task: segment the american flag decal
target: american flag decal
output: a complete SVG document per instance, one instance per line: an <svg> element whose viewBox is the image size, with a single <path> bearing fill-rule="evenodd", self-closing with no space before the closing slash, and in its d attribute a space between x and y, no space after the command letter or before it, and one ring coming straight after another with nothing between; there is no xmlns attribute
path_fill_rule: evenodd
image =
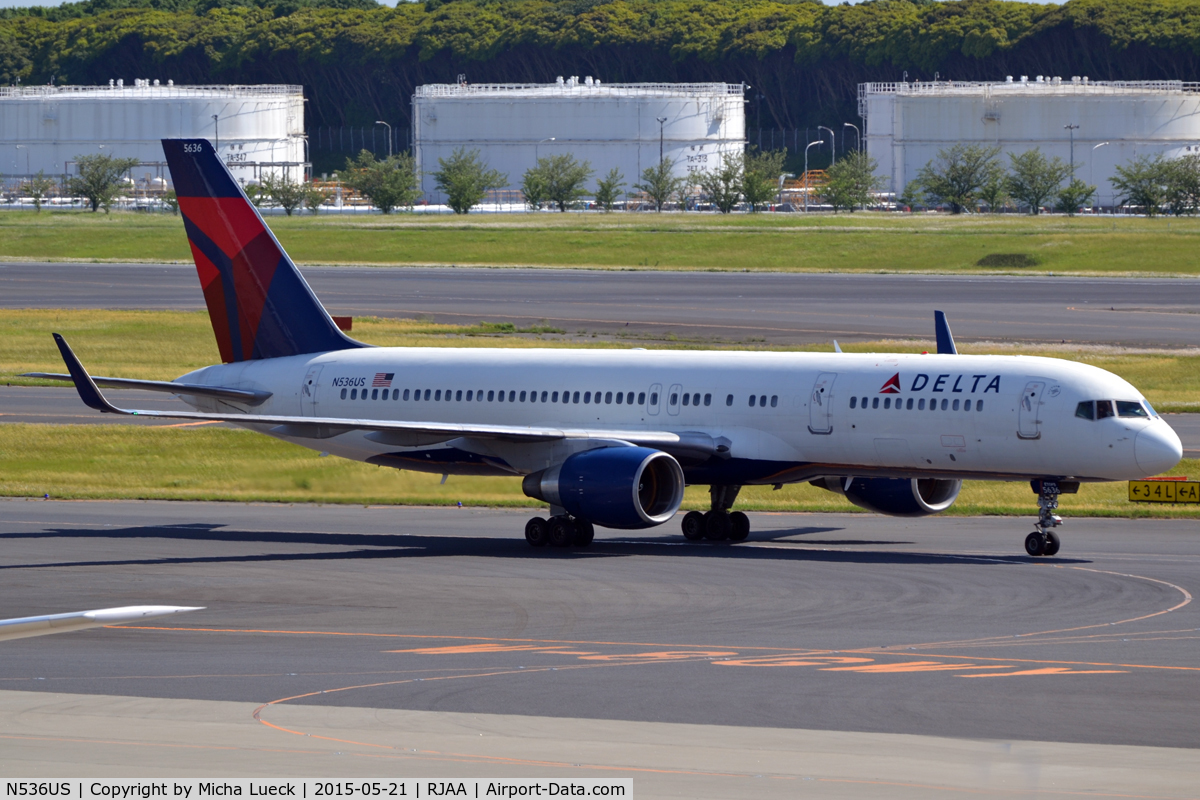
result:
<svg viewBox="0 0 1200 800"><path fill-rule="evenodd" d="M385 388L390 387L395 374L393 373L376 373L373 380L372 387L375 388Z"/></svg>

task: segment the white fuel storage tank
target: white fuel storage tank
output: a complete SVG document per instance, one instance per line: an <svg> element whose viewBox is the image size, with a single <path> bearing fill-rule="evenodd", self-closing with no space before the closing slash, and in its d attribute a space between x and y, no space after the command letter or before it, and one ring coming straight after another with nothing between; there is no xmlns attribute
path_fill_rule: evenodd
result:
<svg viewBox="0 0 1200 800"><path fill-rule="evenodd" d="M131 86L115 80L108 86L64 86L0 87L0 174L24 176L44 171L49 177L75 173L73 165L79 155L103 153L119 157L137 157L145 166L134 171L135 181L167 178L161 138L206 138L214 142L238 179L249 182L267 173L286 173L294 180L302 180L306 168L303 87L287 85L228 86L183 86L138 79Z"/></svg>
<svg viewBox="0 0 1200 800"><path fill-rule="evenodd" d="M1118 167L1138 156L1161 154L1172 157L1200 151L1200 84L1177 81L1091 81L1085 77L1022 77L995 82L931 82L867 83L859 85L859 112L865 123L868 153L879 162L879 173L887 179L887 190L899 193L938 152L960 142L1001 147L1006 167L1008 154L1039 148L1048 157L1057 156L1076 165L1076 176L1098 187L1098 205L1111 206L1116 196L1109 179Z"/></svg>
<svg viewBox="0 0 1200 800"><path fill-rule="evenodd" d="M745 143L744 88L741 84L710 83L660 84L605 84L596 79L570 77L551 84L484 84L422 85L413 96L414 153L421 173L422 188L430 202L444 202L432 178L440 158L447 158L456 148L477 149L490 167L506 174L511 188L519 188L524 173L541 157L566 153L589 163L596 173L588 188L615 166L623 175L627 190L639 180L643 170L669 158L678 176L716 166L724 154L742 152Z"/></svg>

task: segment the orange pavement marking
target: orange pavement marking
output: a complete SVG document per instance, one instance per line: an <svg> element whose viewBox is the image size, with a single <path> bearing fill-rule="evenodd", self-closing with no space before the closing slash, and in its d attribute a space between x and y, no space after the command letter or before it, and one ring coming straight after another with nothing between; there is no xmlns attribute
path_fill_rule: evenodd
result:
<svg viewBox="0 0 1200 800"><path fill-rule="evenodd" d="M985 678L1019 676L1078 674L1127 674L1129 670L1076 670L1066 667L1048 667L1046 668L1032 669L1009 672L959 675L955 677L974 678Z"/></svg>
<svg viewBox="0 0 1200 800"><path fill-rule="evenodd" d="M623 654L601 654L581 656L581 660L612 662L620 662L630 660L640 660L648 662L667 661L675 661L696 658L713 658L735 656L739 654L735 651L664 651L658 652Z"/></svg>
<svg viewBox="0 0 1200 800"><path fill-rule="evenodd" d="M808 657L792 655L783 655L779 656L761 656L743 659L735 659L712 662L718 665L735 666L768 667L828 666L834 664L844 664L873 662L872 658L841 656L818 656Z"/></svg>
<svg viewBox="0 0 1200 800"><path fill-rule="evenodd" d="M841 671L876 674L883 673L899 673L945 671L951 671L965 669L995 669L1002 665L975 665L967 663L951 663L924 661L915 661L893 664L876 664L835 667L824 667L820 671Z"/></svg>
<svg viewBox="0 0 1200 800"><path fill-rule="evenodd" d="M468 645L394 650L386 650L385 653L403 653L439 655L474 654L484 654L510 652L542 652L547 654L566 655L592 655L585 651L566 651L559 648L534 645L506 645L490 643L477 643Z"/></svg>

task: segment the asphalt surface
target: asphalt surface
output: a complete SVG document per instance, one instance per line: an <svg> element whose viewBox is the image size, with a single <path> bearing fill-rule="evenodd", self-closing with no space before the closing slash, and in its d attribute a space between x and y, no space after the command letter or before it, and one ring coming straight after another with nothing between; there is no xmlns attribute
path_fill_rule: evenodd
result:
<svg viewBox="0 0 1200 800"><path fill-rule="evenodd" d="M1200 280L1161 279L737 273L635 272L533 269L307 267L302 272L331 314L430 318L439 322L510 321L522 326L544 322L573 334L581 330L652 339L669 335L713 341L765 341L776 344L933 337L933 309L944 310L959 341L981 340L1086 343L1160 348L1200 346ZM203 302L193 265L0 263L0 308L201 309Z"/></svg>
<svg viewBox="0 0 1200 800"><path fill-rule="evenodd" d="M262 703L294 697L284 704L626 721L1188 748L1200 747L1196 694L1200 632L1200 541L1194 521L1068 520L1060 557L1030 560L1020 548L1029 520L983 518L906 520L854 515L753 514L752 540L740 545L686 545L675 522L647 532L602 532L589 550L532 549L520 537L527 513L488 510L0 500L0 617L145 603L207 606L207 610L139 628L98 630L4 643L0 690Z"/></svg>

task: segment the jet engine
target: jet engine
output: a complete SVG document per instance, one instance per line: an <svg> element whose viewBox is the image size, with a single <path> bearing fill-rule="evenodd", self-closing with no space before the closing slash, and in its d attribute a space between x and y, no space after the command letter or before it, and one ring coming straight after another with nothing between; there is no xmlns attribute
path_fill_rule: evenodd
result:
<svg viewBox="0 0 1200 800"><path fill-rule="evenodd" d="M961 480L936 479L846 478L827 477L813 482L817 486L842 494L853 504L871 511L890 516L919 517L935 514L946 510L956 501L961 489Z"/></svg>
<svg viewBox="0 0 1200 800"><path fill-rule="evenodd" d="M648 528L665 522L675 514L682 502L685 484L682 470L678 462L667 453L643 447L628 446L599 448L572 455L558 465L526 476L521 487L527 496L561 507L574 516L604 527L622 529Z"/></svg>

